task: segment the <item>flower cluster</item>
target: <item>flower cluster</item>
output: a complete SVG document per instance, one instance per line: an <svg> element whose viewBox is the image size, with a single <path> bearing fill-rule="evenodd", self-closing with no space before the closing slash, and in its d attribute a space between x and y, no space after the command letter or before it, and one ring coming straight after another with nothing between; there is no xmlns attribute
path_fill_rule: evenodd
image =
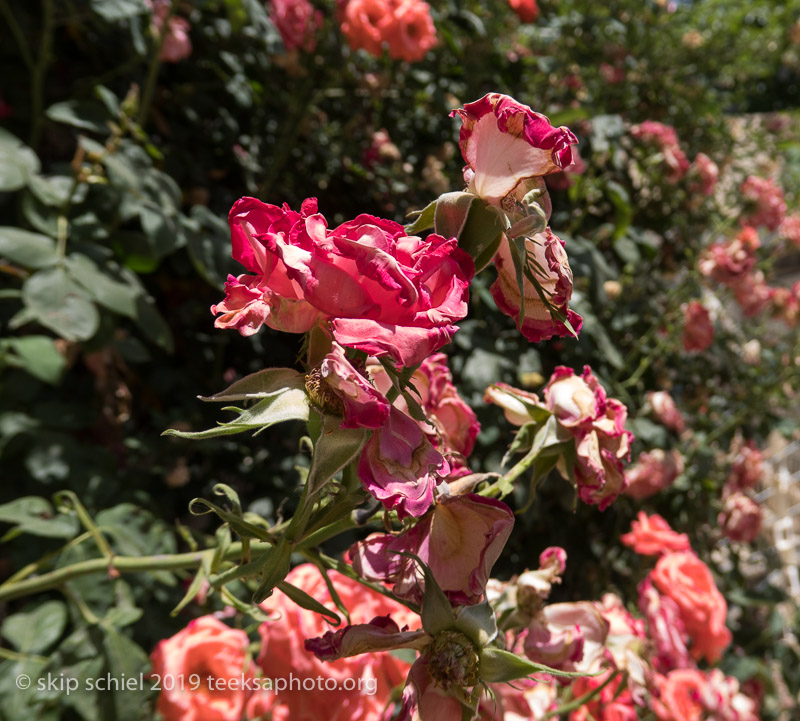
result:
<svg viewBox="0 0 800 721"><path fill-rule="evenodd" d="M666 168L666 179L671 183L677 183L685 176L690 167L689 161L681 148L675 129L671 126L655 121L646 121L632 127L630 131L632 136L646 145L657 149ZM708 165L701 161L701 167ZM708 174L707 168L703 173Z"/></svg>
<svg viewBox="0 0 800 721"><path fill-rule="evenodd" d="M420 61L437 44L436 31L430 12L430 6L423 0L347 0L340 8L341 29L352 49L364 49L371 54L379 57L386 45L390 58L412 62Z"/></svg>
<svg viewBox="0 0 800 721"><path fill-rule="evenodd" d="M573 288L573 277L563 243L546 224L550 214L550 201L542 178L572 166L575 137L566 127L554 128L546 117L505 95L492 93L451 113L461 119L459 144L465 163L463 172L467 192L496 209L506 220L509 230L498 238L499 246L485 259L494 261L498 276L490 291L499 309L516 320L521 333L530 341L540 341L556 336L577 335L583 319L568 307ZM514 244L516 223L527 225L532 215L543 218L539 229L520 233L521 246ZM520 285L517 268L524 268L524 279ZM531 194L537 199L528 201Z"/></svg>
<svg viewBox="0 0 800 721"><path fill-rule="evenodd" d="M745 208L741 220L742 224L756 227L763 226L773 231L778 229L785 217L787 208L783 193L780 187L771 179L754 176L748 176L741 186L741 193L743 197Z"/></svg>
<svg viewBox="0 0 800 721"><path fill-rule="evenodd" d="M633 434L625 428L627 409L620 401L609 397L587 365L580 376L567 367L557 367L544 389L544 403L534 394L515 389L505 384L495 384L486 389L485 400L503 408L508 421L524 428L544 411L554 419L556 424L552 431L555 441L569 444L574 455L574 463L570 473L564 460L559 461L558 471L575 482L581 501L597 505L602 510L609 506L626 487L627 483L623 469L625 461L629 460Z"/></svg>

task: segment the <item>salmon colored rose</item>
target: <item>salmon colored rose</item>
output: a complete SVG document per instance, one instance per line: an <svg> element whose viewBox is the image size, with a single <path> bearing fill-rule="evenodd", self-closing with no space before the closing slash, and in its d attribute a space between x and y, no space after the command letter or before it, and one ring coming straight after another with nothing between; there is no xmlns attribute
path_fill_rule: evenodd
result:
<svg viewBox="0 0 800 721"><path fill-rule="evenodd" d="M385 43L390 58L412 62L420 61L437 42L435 28L430 12L430 6L422 0L346 0L341 13L341 28L351 48L355 50L362 49L379 58Z"/></svg>
<svg viewBox="0 0 800 721"><path fill-rule="evenodd" d="M702 721L705 715L705 710L701 700L704 694L706 683L705 675L700 670L687 668L673 670L666 675L657 678L657 685L660 696L651 699L651 707L660 721Z"/></svg>
<svg viewBox="0 0 800 721"><path fill-rule="evenodd" d="M249 640L245 632L233 629L209 614L195 619L173 637L160 641L151 654L152 675L160 680L161 691L157 703L157 710L166 721L240 721L244 707L250 692L242 687L242 679L252 679L253 675L247 655ZM184 679L184 684L177 683L178 679ZM194 683L195 678L199 680L199 685Z"/></svg>
<svg viewBox="0 0 800 721"><path fill-rule="evenodd" d="M703 657L710 663L716 663L732 639L731 633L726 627L727 603L715 584L709 568L693 552L686 551L662 555L651 574L652 581L660 593L672 599L678 607L683 624L692 641L691 656L697 660Z"/></svg>
<svg viewBox="0 0 800 721"><path fill-rule="evenodd" d="M665 519L656 513L650 516L643 512L638 512L638 520L632 521L632 529L630 533L622 535L620 539L623 544L630 547L637 553L643 555L659 555L670 552L691 550L688 535L674 532Z"/></svg>
<svg viewBox="0 0 800 721"><path fill-rule="evenodd" d="M393 688L402 683L410 665L389 653L374 653L323 663L304 647L305 639L323 635L332 628L319 614L300 608L278 589L261 607L275 619L262 624L259 628L262 644L257 661L267 679L289 678L290 672L301 681L299 690L288 688L263 700L257 710L271 709L273 721L289 721L319 719L327 721L380 720ZM400 604L335 571L329 571L329 576L337 593L350 613L353 624L367 623L374 618L389 615L401 627L409 624L418 629L419 617ZM319 570L311 564L303 564L290 572L285 581L303 590L332 611L336 608ZM332 686L336 681L336 690L308 692L302 689L302 679L314 679L318 677ZM355 690L345 690L340 687L345 681L356 684ZM374 694L357 691L359 682L362 689L375 688Z"/></svg>
<svg viewBox="0 0 800 721"><path fill-rule="evenodd" d="M539 9L536 0L509 0L509 5L523 23L529 23L535 22L539 15Z"/></svg>

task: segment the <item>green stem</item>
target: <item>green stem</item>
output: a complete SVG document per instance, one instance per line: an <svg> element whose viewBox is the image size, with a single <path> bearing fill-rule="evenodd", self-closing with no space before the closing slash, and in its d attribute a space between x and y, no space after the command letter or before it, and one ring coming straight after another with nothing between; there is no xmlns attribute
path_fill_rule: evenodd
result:
<svg viewBox="0 0 800 721"><path fill-rule="evenodd" d="M43 10L43 20L39 55L36 62L31 71L31 127L30 144L33 148L37 147L40 139L43 121L44 91L44 82L46 73L50 60L53 35L55 9L53 0L42 0Z"/></svg>
<svg viewBox="0 0 800 721"><path fill-rule="evenodd" d="M615 670L602 684L583 695L547 713L545 719L563 715L577 709L582 706L593 698L599 695L613 680L619 676L620 670Z"/></svg>
<svg viewBox="0 0 800 721"><path fill-rule="evenodd" d="M139 111L139 124L142 129L145 127L152 102L161 62L161 53L168 28L168 23L174 7L172 3L170 3L168 10L162 22L160 30L157 31L157 36L155 44L153 48L153 55L151 56Z"/></svg>
<svg viewBox="0 0 800 721"><path fill-rule="evenodd" d="M20 55L31 73L34 67L34 61L30 51L29 44L24 35L12 12L7 0L0 0L0 9L5 17L9 28L16 41Z"/></svg>
<svg viewBox="0 0 800 721"><path fill-rule="evenodd" d="M106 558L99 558L78 562L35 577L13 582L7 581L0 586L0 602L7 601L24 596L62 587L64 583L76 578L97 573L106 573L111 569L121 573L132 573L162 570L172 571L196 568L201 564L205 551L194 551L188 553L167 555L163 554L150 556L115 556L111 562ZM236 542L229 547L223 556L224 560L234 560L240 558L242 551L242 543ZM251 550L262 552L272 547L269 543L251 542Z"/></svg>
<svg viewBox="0 0 800 721"><path fill-rule="evenodd" d="M305 550L301 550L302 555L312 562L316 562L330 569L338 571L368 588L407 607L416 613L420 612L419 606L405 599L399 597L387 588L381 584L372 582L365 579L358 575L352 566L331 557L319 551Z"/></svg>

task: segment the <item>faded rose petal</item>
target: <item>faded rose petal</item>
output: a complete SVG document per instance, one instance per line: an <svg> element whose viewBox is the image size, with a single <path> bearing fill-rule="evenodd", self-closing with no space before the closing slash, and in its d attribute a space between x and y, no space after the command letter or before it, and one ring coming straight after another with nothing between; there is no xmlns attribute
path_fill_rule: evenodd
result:
<svg viewBox="0 0 800 721"><path fill-rule="evenodd" d="M386 508L396 510L401 518L409 516L421 517L428 509L433 499L433 490L439 478L446 476L449 471L447 463L422 432L416 422L392 406L386 421L382 427L374 431L362 452L358 467L358 474L365 489L382 502Z"/></svg>
<svg viewBox="0 0 800 721"><path fill-rule="evenodd" d="M351 547L349 554L355 569L361 575L370 580L394 584L394 591L398 596L420 603L424 592L424 578L416 561L399 555L402 551L415 555L430 568L439 586L453 603L461 605L479 603L483 598L484 590L493 566L503 549L513 527L514 517L510 509L500 501L472 494L444 497L410 529L399 535L375 534Z"/></svg>
<svg viewBox="0 0 800 721"><path fill-rule="evenodd" d="M524 297L520 293L508 240L503 239L494 259L498 275L490 290L499 309L519 323L522 307L525 312L520 331L529 341L536 342L548 339L554 336L564 337L573 335L565 323L555 318L542 300L537 290L528 279L524 278ZM533 271L545 297L553 308L564 315L576 334L581 330L582 318L567 306L572 295L573 277L564 248L564 243L548 228L543 232L525 240L527 252L537 261Z"/></svg>
<svg viewBox="0 0 800 721"><path fill-rule="evenodd" d="M428 642L427 634L423 631L402 631L389 615L374 617L369 623L352 625L336 631L329 631L320 637L306 639L304 643L306 650L314 654L321 661L332 661L365 653L405 648L423 648Z"/></svg>
<svg viewBox="0 0 800 721"><path fill-rule="evenodd" d="M320 377L332 390L342 404L344 419L341 428L380 428L388 417L390 405L387 399L350 362L346 357L342 347L334 343L331 351L320 364Z"/></svg>
<svg viewBox="0 0 800 721"><path fill-rule="evenodd" d="M652 657L652 663L657 670L664 672L677 668L690 667L695 665L687 648L689 640L677 604L670 597L661 595L648 575L638 587L639 598L638 605L647 622L647 632L655 647L655 651Z"/></svg>
<svg viewBox="0 0 800 721"><path fill-rule="evenodd" d="M578 140L566 127L554 128L547 118L508 96L497 93L489 93L479 100L453 111L450 116L458 116L462 122L459 143L466 165L464 170L469 192L498 205L522 180L559 171L572 163L572 147Z"/></svg>

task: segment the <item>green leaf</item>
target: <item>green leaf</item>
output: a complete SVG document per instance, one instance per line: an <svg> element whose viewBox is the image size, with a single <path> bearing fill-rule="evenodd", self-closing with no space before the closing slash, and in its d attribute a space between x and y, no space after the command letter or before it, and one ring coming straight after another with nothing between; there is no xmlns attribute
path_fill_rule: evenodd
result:
<svg viewBox="0 0 800 721"><path fill-rule="evenodd" d="M104 631L103 646L108 666L108 676L114 679L138 679L140 673L145 672L149 666L149 659L145 651L132 640L104 622L102 626ZM113 706L115 721L138 721L143 718L142 691L136 686L132 688L121 684L119 689L104 687L97 691L102 694L101 703ZM101 676L94 682L105 684L107 680Z"/></svg>
<svg viewBox="0 0 800 721"><path fill-rule="evenodd" d="M284 538L280 544L267 550L261 560L262 577L258 587L252 596L253 603L260 604L271 595L275 587L284 581L289 572L292 547Z"/></svg>
<svg viewBox="0 0 800 721"><path fill-rule="evenodd" d="M305 381L303 375L294 369L286 368L270 368L249 375L235 382L222 392L207 397L199 396L203 401L226 402L266 398L285 389L293 388L302 389Z"/></svg>
<svg viewBox="0 0 800 721"><path fill-rule="evenodd" d="M40 380L55 385L59 383L66 365L66 359L58 350L52 338L46 336L33 335L17 338L9 338L8 343L9 347L16 353L20 361L20 365L24 370Z"/></svg>
<svg viewBox="0 0 800 721"><path fill-rule="evenodd" d="M65 262L71 277L79 283L92 297L99 304L119 314L132 318L136 316L136 306L137 298L141 293L140 289L113 278L85 255L77 254L71 254Z"/></svg>
<svg viewBox="0 0 800 721"><path fill-rule="evenodd" d="M325 414L323 424L323 431L315 445L309 473L306 481L309 497L323 488L327 482L352 461L358 457L366 440L367 432L364 428L352 429L343 429L339 427L342 419Z"/></svg>
<svg viewBox="0 0 800 721"><path fill-rule="evenodd" d="M542 664L534 663L513 653L495 647L487 647L481 650L480 659L479 678L485 683L503 683L530 676L535 673L547 673L559 677L576 678L599 675L586 673L561 671Z"/></svg>
<svg viewBox="0 0 800 721"><path fill-rule="evenodd" d="M15 535L22 533L45 537L62 538L72 538L77 534L78 528L77 519L72 516L56 513L51 504L44 498L33 496L25 496L0 506L0 521L7 523L14 524Z"/></svg>
<svg viewBox="0 0 800 721"><path fill-rule="evenodd" d="M416 216L413 221L405 226L405 231L410 235L414 235L423 231L430 229L434 227L434 220L437 203L437 201L433 201L426 206L422 211L413 211L408 215L411 217Z"/></svg>
<svg viewBox="0 0 800 721"><path fill-rule="evenodd" d="M147 8L143 0L90 0L90 4L95 12L106 20L111 21L127 20L137 15L143 14L147 12Z"/></svg>
<svg viewBox="0 0 800 721"><path fill-rule="evenodd" d="M326 621L335 625L339 625L342 621L337 614L326 607L303 590L285 581L282 581L277 584L277 588L289 597L296 604L305 609L316 613L324 617Z"/></svg>
<svg viewBox="0 0 800 721"><path fill-rule="evenodd" d="M398 552L399 555L412 559L423 571L425 586L420 612L421 620L423 628L429 635L433 636L442 631L453 628L457 620L451 604L438 584L431 570L420 558L413 554L404 552Z"/></svg>
<svg viewBox="0 0 800 721"><path fill-rule="evenodd" d="M172 333L167 323L157 308L152 298L144 294L140 294L136 299L135 320L137 324L148 337L167 352L172 353L174 349L174 342Z"/></svg>
<svg viewBox="0 0 800 721"><path fill-rule="evenodd" d="M26 146L15 136L0 127L0 192L14 191L26 186L32 175L40 171L40 162L35 152Z"/></svg>
<svg viewBox="0 0 800 721"><path fill-rule="evenodd" d="M237 534L243 538L255 538L261 540L269 540L272 538L268 530L247 521L242 517L240 513L229 511L203 498L194 498L189 505L189 512L193 515L198 516L213 512L229 525Z"/></svg>
<svg viewBox="0 0 800 721"><path fill-rule="evenodd" d="M95 101L70 100L57 103L49 107L45 114L52 121L97 133L109 133L108 113L102 105Z"/></svg>
<svg viewBox="0 0 800 721"><path fill-rule="evenodd" d="M26 268L38 269L53 265L58 259L55 241L44 235L14 227L2 226L0 230L0 255L5 258Z"/></svg>
<svg viewBox="0 0 800 721"><path fill-rule="evenodd" d="M66 605L62 602L53 600L44 602L33 607L27 605L25 610L5 619L2 625L2 635L21 653L28 653L37 654L45 651L57 641L66 627L67 615Z"/></svg>
<svg viewBox="0 0 800 721"><path fill-rule="evenodd" d="M76 341L89 340L99 328L99 314L86 292L71 280L63 268L49 268L38 272L30 277L23 286L22 293L24 304L35 320L67 340Z"/></svg>
<svg viewBox="0 0 800 721"><path fill-rule="evenodd" d="M309 416L309 408L308 399L305 391L297 388L288 388L276 392L260 401L247 410L231 409L239 412L238 417L232 421L220 424L218 427L198 432L185 432L169 429L163 434L190 439L201 439L234 434L252 430L260 431L278 423L291 420L300 420L307 421Z"/></svg>
<svg viewBox="0 0 800 721"><path fill-rule="evenodd" d="M613 205L615 210L615 230L612 238L617 241L625 235L631 224L633 219L633 208L627 190L617 182L610 180L606 183L606 190ZM638 250L636 250L637 261L638 259ZM623 255L623 260L627 260Z"/></svg>

